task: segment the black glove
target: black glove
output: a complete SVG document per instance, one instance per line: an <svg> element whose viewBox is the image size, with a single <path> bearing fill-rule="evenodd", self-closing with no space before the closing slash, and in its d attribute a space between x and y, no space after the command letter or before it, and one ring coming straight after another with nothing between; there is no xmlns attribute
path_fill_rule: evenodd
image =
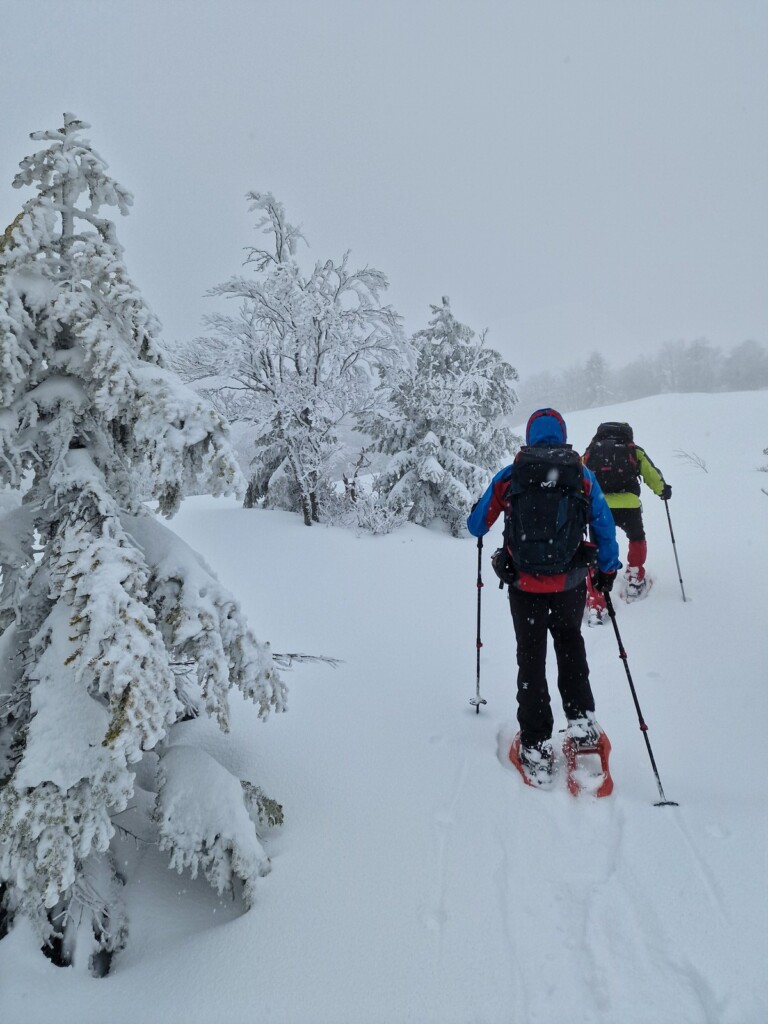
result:
<svg viewBox="0 0 768 1024"><path fill-rule="evenodd" d="M592 584L594 589L601 593L609 593L613 586L616 576L616 571L605 572L604 570L597 569L592 578Z"/></svg>
<svg viewBox="0 0 768 1024"><path fill-rule="evenodd" d="M660 498L665 501L670 499L672 494L672 488L668 483L664 483L662 490L660 494Z"/></svg>
<svg viewBox="0 0 768 1024"><path fill-rule="evenodd" d="M496 550L491 557L491 564L494 571L501 582L500 589L502 584L512 585L517 577L517 573L511 558L505 547Z"/></svg>

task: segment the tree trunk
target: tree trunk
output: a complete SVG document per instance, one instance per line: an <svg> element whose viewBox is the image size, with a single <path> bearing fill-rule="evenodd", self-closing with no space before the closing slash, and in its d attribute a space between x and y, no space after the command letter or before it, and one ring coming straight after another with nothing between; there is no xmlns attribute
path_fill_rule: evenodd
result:
<svg viewBox="0 0 768 1024"><path fill-rule="evenodd" d="M303 493L302 494L301 500L304 523L307 527L312 525L312 510L309 497Z"/></svg>
<svg viewBox="0 0 768 1024"><path fill-rule="evenodd" d="M245 508L252 508L257 506L258 502L258 488L254 477L251 479L246 490L243 506Z"/></svg>

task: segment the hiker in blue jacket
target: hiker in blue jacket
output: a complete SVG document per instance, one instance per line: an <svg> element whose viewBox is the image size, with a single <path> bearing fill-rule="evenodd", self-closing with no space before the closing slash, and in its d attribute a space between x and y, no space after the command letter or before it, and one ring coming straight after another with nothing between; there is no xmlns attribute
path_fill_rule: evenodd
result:
<svg viewBox="0 0 768 1024"><path fill-rule="evenodd" d="M585 607L588 566L583 543L568 565L554 565L545 572L527 571L523 542L518 550L508 551L514 566L508 593L517 643L519 748L521 764L539 786L547 784L553 765L552 732L554 723L546 677L547 633L552 633L558 669L558 687L567 721L568 734L575 742L594 743L601 730L594 716L595 707L581 627ZM573 508L587 504L584 526L589 526L596 549L596 565L592 584L605 593L610 590L620 565L614 520L593 473L582 464L567 442L567 428L562 416L554 409L546 408L535 411L526 425L526 445L512 463L497 473L467 519L468 532L477 537L485 535L502 513L511 514L511 493L521 482L523 464L553 457L568 465L578 484L578 496L574 497ZM538 488L548 488L547 478ZM578 471L572 468L571 463L578 463Z"/></svg>

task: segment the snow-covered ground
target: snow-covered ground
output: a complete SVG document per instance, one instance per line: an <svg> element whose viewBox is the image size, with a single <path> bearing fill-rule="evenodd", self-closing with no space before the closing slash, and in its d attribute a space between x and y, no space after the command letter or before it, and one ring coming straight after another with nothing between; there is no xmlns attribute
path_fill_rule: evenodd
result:
<svg viewBox="0 0 768 1024"><path fill-rule="evenodd" d="M666 795L680 807L654 807L658 792L611 628L585 629L598 717L612 740L613 797L572 799L561 782L551 793L526 789L503 755L515 728L514 641L508 607L487 563L501 526L485 542L481 694L489 701L478 716L468 703L475 690L476 546L438 531L408 527L383 538L303 525L297 515L239 509L233 502L189 499L171 526L206 558L242 602L256 633L277 651L320 654L342 659L342 665L305 664L288 673L289 712L263 723L237 698L229 761L285 805L285 825L266 840L273 864L251 913L241 916L203 882L173 873L155 847L125 839L132 937L109 978L94 981L82 966L58 970L37 952L30 928L20 923L0 945L0 1020L5 1024L141 1024L224 1021L230 1024L481 1024L764 1024L768 1019L768 773L764 749L768 704L768 495L768 475L757 472L768 440L768 392L661 397L566 416L573 445L583 451L600 419L626 419L675 490L670 505L688 602L683 604L663 503L644 491L653 590L646 602L616 606L619 624ZM227 741L213 724L195 722L188 729L220 752Z"/></svg>

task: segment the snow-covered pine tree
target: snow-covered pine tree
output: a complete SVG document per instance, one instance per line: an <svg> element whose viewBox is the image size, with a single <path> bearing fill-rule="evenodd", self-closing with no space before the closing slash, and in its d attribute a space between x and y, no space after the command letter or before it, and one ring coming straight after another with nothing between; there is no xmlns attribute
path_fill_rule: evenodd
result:
<svg viewBox="0 0 768 1024"><path fill-rule="evenodd" d="M164 368L156 324L127 273L113 223L99 214L106 205L126 214L133 198L107 174L107 166L82 135L88 125L65 113L63 129L33 134L45 147L23 161L13 185L37 190L2 240L0 271L0 483L21 495L0 513L0 936L20 913L33 919L48 953L57 963L71 963L76 945L95 974L103 974L126 939L127 920L121 897L122 882L112 851L116 817L132 802L147 806L147 826L178 868L201 869L219 890L237 887L250 902L255 881L269 865L253 824L266 798L195 747L175 744L171 727L203 709L227 730L229 689L236 687L257 704L262 717L284 706L284 689L269 652L250 632L235 601L196 554L156 519L143 502L154 499L169 517L189 490L230 493L241 483L221 415ZM138 800L137 771L152 795Z"/></svg>
<svg viewBox="0 0 768 1024"><path fill-rule="evenodd" d="M375 364L391 362L401 341L398 315L380 299L388 284L384 274L371 268L350 269L348 252L338 261L317 262L309 275L304 275L295 256L302 233L287 221L283 206L271 193L249 193L250 210L258 215L256 227L270 242L250 250L248 261L256 271L253 278L236 277L212 290L211 295L235 299L239 305L237 315L213 314L205 318L211 334L185 347L174 362L182 376L208 395L231 420L251 424L256 445L245 503L302 512L306 526L320 520L323 493L332 486L330 471L340 455L339 431L343 423L350 425L365 411L372 398Z"/></svg>
<svg viewBox="0 0 768 1024"><path fill-rule="evenodd" d="M431 306L432 316L427 327L414 335L412 341L416 354L415 365L384 372L382 388L388 403L364 420L364 427L374 439L376 449L390 457L376 484L379 491L394 507L409 507L409 521L425 526L438 519L446 523L455 537L461 534L473 501L487 484L490 476L520 443L506 422L517 402L512 384L518 372L495 351L485 345L485 332L479 336L458 321L451 312L449 299L444 297L440 306Z"/></svg>

